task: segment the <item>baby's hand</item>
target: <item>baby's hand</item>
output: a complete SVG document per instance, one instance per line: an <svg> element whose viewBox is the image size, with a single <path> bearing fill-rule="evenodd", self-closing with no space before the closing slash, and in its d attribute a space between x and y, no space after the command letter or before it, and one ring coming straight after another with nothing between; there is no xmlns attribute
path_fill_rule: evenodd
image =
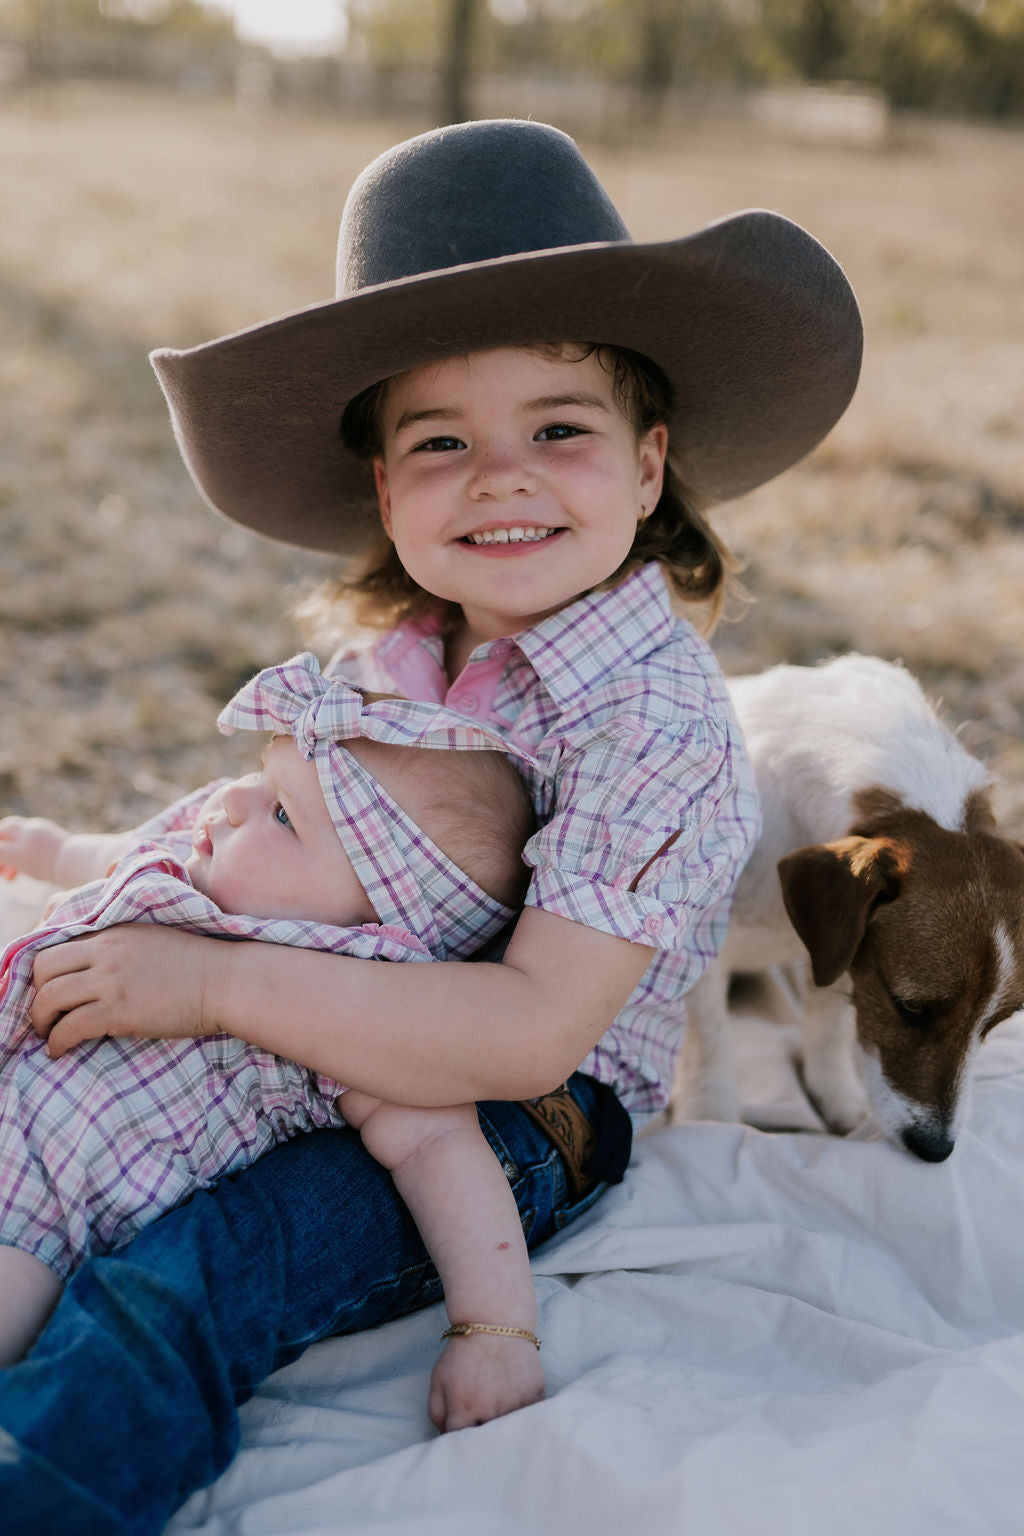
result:
<svg viewBox="0 0 1024 1536"><path fill-rule="evenodd" d="M57 859L69 834L66 829L47 819L12 816L0 819L0 877L11 881L19 872L46 883L55 883Z"/></svg>
<svg viewBox="0 0 1024 1536"><path fill-rule="evenodd" d="M442 1432L480 1424L543 1399L545 1394L544 1376L538 1351L531 1342L520 1338L481 1334L449 1339L432 1373L428 1405L432 1424Z"/></svg>

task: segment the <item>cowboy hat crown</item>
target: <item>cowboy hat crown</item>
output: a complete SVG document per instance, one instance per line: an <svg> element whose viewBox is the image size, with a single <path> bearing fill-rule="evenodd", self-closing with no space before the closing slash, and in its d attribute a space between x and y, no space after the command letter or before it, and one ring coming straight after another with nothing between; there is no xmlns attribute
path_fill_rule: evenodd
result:
<svg viewBox="0 0 1024 1536"><path fill-rule="evenodd" d="M336 297L433 271L558 248L630 240L629 231L573 141L558 130L529 121L501 121L466 124L425 134L388 150L366 168L355 181L345 205L340 226L336 274Z"/></svg>

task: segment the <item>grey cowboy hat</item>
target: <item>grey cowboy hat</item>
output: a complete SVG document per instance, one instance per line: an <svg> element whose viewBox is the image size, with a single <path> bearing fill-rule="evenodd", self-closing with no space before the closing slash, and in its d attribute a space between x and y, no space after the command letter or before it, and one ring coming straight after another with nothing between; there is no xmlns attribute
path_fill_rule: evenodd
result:
<svg viewBox="0 0 1024 1536"><path fill-rule="evenodd" d="M770 211L744 211L676 240L636 243L573 141L555 128L523 120L494 120L443 128L398 144L367 167L353 185L340 222L336 298L187 350L157 349L150 358L167 397L180 450L201 494L216 511L265 535L306 548L350 555L362 549L377 526L365 466L343 442L339 426L347 404L372 383L440 357L507 345L567 341L617 345L644 354L662 369L675 391L670 431L675 461L686 489L711 502L738 496L783 471L811 450L842 415L857 382L862 348L861 318L850 285L833 257L801 227Z"/></svg>

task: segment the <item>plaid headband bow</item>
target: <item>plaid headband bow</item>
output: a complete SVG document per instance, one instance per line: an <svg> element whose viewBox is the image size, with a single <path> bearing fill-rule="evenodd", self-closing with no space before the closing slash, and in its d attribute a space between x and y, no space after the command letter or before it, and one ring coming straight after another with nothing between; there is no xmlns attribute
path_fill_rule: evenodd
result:
<svg viewBox="0 0 1024 1536"><path fill-rule="evenodd" d="M325 801L340 840L381 922L407 929L439 959L463 958L475 952L514 917L514 912L489 895L447 857L340 743L358 736L387 744L442 750L497 750L538 766L531 756L520 752L497 733L442 706L399 699L366 702L362 694L340 681L324 678L313 654L304 652L281 665L263 670L240 690L219 715L218 725L225 734L240 729L292 734L304 759L315 762Z"/></svg>

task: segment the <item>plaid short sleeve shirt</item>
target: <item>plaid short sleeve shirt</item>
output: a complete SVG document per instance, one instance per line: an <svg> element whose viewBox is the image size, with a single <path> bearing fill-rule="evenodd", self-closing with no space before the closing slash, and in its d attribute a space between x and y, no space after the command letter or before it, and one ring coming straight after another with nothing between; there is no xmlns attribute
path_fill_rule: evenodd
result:
<svg viewBox="0 0 1024 1536"><path fill-rule="evenodd" d="M91 1254L108 1252L195 1191L254 1162L265 1150L299 1132L343 1123L335 1101L344 1088L331 1078L225 1034L192 1039L98 1038L53 1061L29 1024L34 958L44 948L124 922L154 922L215 936L328 950L366 959L430 963L430 953L409 932L376 923L343 930L297 919L267 919L225 914L190 884L184 868L167 848L143 843L126 855L106 880L93 882L69 894L41 926L0 953L0 1226L4 1243L30 1253L65 1278ZM171 842L186 831L210 787L179 802L147 826L162 826Z"/></svg>
<svg viewBox="0 0 1024 1536"><path fill-rule="evenodd" d="M528 631L479 646L458 678L449 685L437 619L411 621L390 632L366 651L338 653L327 669L361 686L439 702L491 725L537 758L541 772L525 768L540 826L523 854L533 873L526 904L658 951L640 984L581 1068L612 1086L637 1122L659 1111L667 1102L685 1021L682 999L723 943L735 884L760 830L753 775L718 666L706 642L671 609L661 568L652 562L609 591L587 595Z"/></svg>

